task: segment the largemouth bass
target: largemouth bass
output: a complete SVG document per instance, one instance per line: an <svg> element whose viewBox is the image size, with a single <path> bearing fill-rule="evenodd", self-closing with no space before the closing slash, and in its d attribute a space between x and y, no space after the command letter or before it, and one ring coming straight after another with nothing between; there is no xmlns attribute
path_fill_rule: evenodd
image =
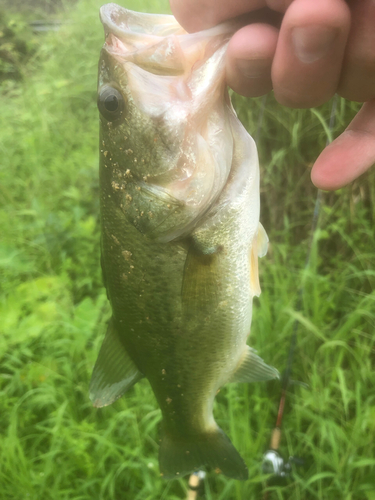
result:
<svg viewBox="0 0 375 500"><path fill-rule="evenodd" d="M213 418L213 402L219 388L229 382L251 382L279 377L277 370L266 365L245 342L250 331L253 295L259 295L258 258L267 252L268 238L259 221L259 172L256 145L237 118L226 90L224 58L229 38L238 27L233 21L196 34L187 34L172 16L135 13L113 4L101 7L100 15L105 31L105 42L99 62L98 103L100 114L100 170L102 238L101 243L103 276L113 314L93 372L90 388L90 397L96 407L108 405L120 397L142 377L147 377L162 411L162 437L159 454L160 472L166 478L180 477L204 465L218 469L232 478L246 479L247 471L245 463Z"/></svg>

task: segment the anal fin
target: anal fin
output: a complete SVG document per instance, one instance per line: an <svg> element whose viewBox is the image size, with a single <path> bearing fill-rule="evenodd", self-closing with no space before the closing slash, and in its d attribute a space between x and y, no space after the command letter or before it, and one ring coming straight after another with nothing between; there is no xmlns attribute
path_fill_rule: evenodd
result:
<svg viewBox="0 0 375 500"><path fill-rule="evenodd" d="M229 382L242 382L246 383L264 381L281 378L277 369L266 364L255 352L255 351L248 346L246 348L243 357Z"/></svg>
<svg viewBox="0 0 375 500"><path fill-rule="evenodd" d="M101 407L109 405L119 398L139 380L143 377L128 354L120 339L112 319L110 322L94 368L90 383L89 394L94 407Z"/></svg>

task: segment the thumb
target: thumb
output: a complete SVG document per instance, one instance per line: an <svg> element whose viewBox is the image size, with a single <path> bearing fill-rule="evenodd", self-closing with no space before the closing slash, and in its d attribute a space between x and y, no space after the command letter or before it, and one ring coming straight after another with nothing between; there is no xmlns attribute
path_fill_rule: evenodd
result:
<svg viewBox="0 0 375 500"><path fill-rule="evenodd" d="M318 188L326 190L333 190L341 188L355 179L370 168L375 162L375 98L372 101L366 102L347 128L343 133L328 146L323 151L315 162L311 174L312 181Z"/></svg>

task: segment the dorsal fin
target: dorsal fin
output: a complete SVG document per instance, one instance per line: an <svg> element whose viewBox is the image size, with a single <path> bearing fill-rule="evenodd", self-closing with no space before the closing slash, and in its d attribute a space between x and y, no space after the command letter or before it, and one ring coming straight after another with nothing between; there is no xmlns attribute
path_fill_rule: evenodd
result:
<svg viewBox="0 0 375 500"><path fill-rule="evenodd" d="M263 257L267 254L268 249L269 239L267 234L262 224L259 222L257 237L258 257L262 258Z"/></svg>
<svg viewBox="0 0 375 500"><path fill-rule="evenodd" d="M250 274L251 288L254 296L259 296L261 292L259 281L258 257L262 257L267 254L269 240L267 235L261 223L259 223L258 230L255 236L251 247L249 259L250 259Z"/></svg>

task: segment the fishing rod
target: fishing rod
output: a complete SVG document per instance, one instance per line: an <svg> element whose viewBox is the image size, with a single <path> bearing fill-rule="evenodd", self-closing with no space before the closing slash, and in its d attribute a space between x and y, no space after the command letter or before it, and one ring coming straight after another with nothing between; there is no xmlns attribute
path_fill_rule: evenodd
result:
<svg viewBox="0 0 375 500"><path fill-rule="evenodd" d="M291 374L297 340L297 336L300 323L296 318L293 324L293 330L291 338L286 367L282 379L280 401L275 426L271 434L269 449L263 456L262 467L263 472L269 474L273 477L286 478L291 472L293 464L299 465L303 465L303 460L297 457L290 456L287 461L282 458L278 451L280 446L281 438L281 429L284 413L287 390L291 382ZM304 268L305 272L310 264L313 241L317 227L323 199L323 192L318 188L314 209L306 258ZM333 98L328 129L331 132L334 125L338 99L337 93ZM296 309L297 313L301 311L304 292L304 279L302 279L301 284L298 290ZM326 147L331 143L331 134L327 135ZM263 499L264 500L268 499L269 490L266 490Z"/></svg>

